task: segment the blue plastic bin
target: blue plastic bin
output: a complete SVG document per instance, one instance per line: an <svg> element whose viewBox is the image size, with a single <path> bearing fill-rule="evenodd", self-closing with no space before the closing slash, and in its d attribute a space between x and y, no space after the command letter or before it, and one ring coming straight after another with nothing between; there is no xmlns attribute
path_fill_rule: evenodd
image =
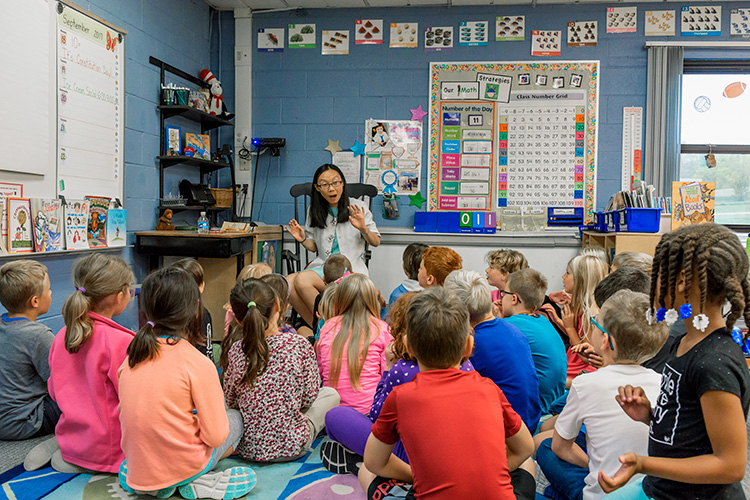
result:
<svg viewBox="0 0 750 500"><path fill-rule="evenodd" d="M636 232L659 233L660 225L661 208L625 208L619 210L615 221L618 226L618 231L627 232Z"/></svg>

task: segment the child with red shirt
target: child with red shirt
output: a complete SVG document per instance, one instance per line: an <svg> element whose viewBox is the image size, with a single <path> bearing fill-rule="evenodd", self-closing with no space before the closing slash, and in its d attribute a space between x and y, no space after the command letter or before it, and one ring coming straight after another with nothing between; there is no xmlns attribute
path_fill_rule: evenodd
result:
<svg viewBox="0 0 750 500"><path fill-rule="evenodd" d="M463 358L470 355L473 347L468 312L456 295L440 286L419 293L411 302L407 311L407 349L417 360L420 370L412 382L395 387L386 400L366 445L364 463L359 472L360 483L370 499L382 498L387 495L421 499L451 499L484 498L501 499L534 498L534 477L518 467L530 457L533 447L531 435L516 412L511 408L501 390L491 381L474 372L463 372L458 369ZM400 438L411 464L404 462L391 453Z"/></svg>

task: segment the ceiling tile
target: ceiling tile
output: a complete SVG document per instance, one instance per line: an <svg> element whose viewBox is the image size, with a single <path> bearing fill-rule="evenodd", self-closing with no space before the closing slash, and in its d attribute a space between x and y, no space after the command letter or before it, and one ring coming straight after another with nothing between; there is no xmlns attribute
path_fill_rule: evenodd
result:
<svg viewBox="0 0 750 500"><path fill-rule="evenodd" d="M367 6L363 0L318 0L317 3L322 4L321 7L346 8L361 8ZM290 2L293 0L289 0Z"/></svg>

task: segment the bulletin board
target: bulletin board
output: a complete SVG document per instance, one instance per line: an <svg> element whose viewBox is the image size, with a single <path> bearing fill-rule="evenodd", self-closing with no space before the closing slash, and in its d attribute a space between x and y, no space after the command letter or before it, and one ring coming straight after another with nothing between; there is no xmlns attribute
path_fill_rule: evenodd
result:
<svg viewBox="0 0 750 500"><path fill-rule="evenodd" d="M497 210L503 207L524 207L537 210L542 207L583 208L584 223L593 217L595 198L599 66L599 61L430 63L430 144L428 172L428 210Z"/></svg>

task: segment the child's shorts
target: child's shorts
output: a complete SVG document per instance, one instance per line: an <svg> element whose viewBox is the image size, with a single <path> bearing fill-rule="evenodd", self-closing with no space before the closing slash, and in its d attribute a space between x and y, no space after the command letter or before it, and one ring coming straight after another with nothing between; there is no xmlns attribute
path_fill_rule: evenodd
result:
<svg viewBox="0 0 750 500"><path fill-rule="evenodd" d="M377 476L370 485L367 492L367 496L368 500L394 500L398 499L415 500L415 494L412 484L402 482L402 481Z"/></svg>

